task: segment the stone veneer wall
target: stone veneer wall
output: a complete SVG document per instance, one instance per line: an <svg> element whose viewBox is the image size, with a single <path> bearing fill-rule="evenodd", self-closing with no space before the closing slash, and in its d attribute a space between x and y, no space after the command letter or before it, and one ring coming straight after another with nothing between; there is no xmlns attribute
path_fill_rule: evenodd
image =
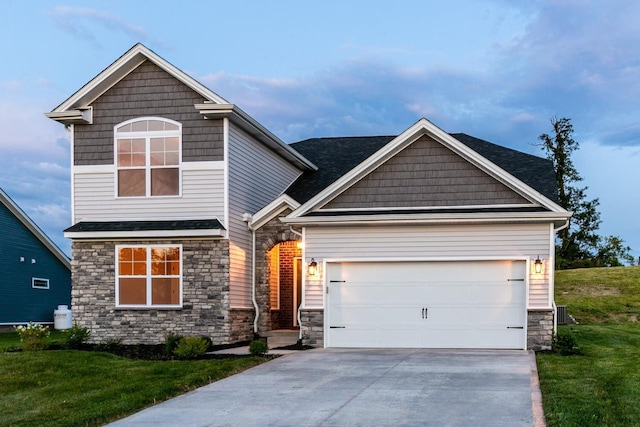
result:
<svg viewBox="0 0 640 427"><path fill-rule="evenodd" d="M527 345L527 349L536 351L545 350L550 350L552 346L554 319L554 314L553 310L545 310L539 311L528 311L528 324Z"/></svg>
<svg viewBox="0 0 640 427"><path fill-rule="evenodd" d="M256 231L256 252L255 256L256 264L255 268L256 292L256 301L259 307L258 332L259 336L266 336L271 329L270 296L268 251L279 243L289 241L297 241L302 240L300 236L292 232L290 226L281 222L279 218L288 215L292 210L286 209L281 213Z"/></svg>
<svg viewBox="0 0 640 427"><path fill-rule="evenodd" d="M108 340L118 340L123 344L161 344L169 334L190 335L205 335L211 337L214 344L227 344L235 341L248 339L247 328L242 324L251 323L252 317L241 311L229 311L229 245L227 240L166 240L162 241L118 241L117 244L183 244L183 307L179 309L115 309L115 241L97 242L72 241L72 302L73 318L79 326L88 328L91 332L91 342L104 342Z"/></svg>
<svg viewBox="0 0 640 427"><path fill-rule="evenodd" d="M320 348L324 347L324 309L308 309L306 310L300 310L302 341L303 345L307 345Z"/></svg>

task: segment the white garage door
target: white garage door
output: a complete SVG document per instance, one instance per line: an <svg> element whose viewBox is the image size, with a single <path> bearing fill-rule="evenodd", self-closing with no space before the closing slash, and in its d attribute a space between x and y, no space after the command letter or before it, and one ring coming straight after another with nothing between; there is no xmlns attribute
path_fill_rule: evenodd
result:
<svg viewBox="0 0 640 427"><path fill-rule="evenodd" d="M325 338L328 347L395 347L418 348L477 348L526 349L526 265L524 261L466 261L462 262L378 262L330 263L327 267L328 285Z"/></svg>

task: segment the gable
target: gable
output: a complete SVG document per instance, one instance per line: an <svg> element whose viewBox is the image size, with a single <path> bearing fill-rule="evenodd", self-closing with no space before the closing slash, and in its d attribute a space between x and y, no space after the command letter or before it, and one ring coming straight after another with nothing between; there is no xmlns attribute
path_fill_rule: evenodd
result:
<svg viewBox="0 0 640 427"><path fill-rule="evenodd" d="M74 165L114 164L113 131L115 125L132 118L148 116L168 118L182 123L183 161L215 161L223 159L223 130L222 119L204 120L193 104L203 102L203 97L152 62L146 60L90 104L93 110L93 124L74 124Z"/></svg>
<svg viewBox="0 0 640 427"><path fill-rule="evenodd" d="M322 210L342 209L413 208L475 206L514 205L531 204L531 202L502 183L427 135L423 135L323 206Z"/></svg>

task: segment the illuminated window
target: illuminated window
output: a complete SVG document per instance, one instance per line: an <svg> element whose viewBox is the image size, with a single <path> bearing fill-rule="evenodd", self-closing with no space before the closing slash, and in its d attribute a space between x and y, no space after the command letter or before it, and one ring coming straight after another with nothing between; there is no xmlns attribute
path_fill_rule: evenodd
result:
<svg viewBox="0 0 640 427"><path fill-rule="evenodd" d="M125 122L115 127L115 152L117 169L116 182L117 197L180 196L181 128L181 124L166 119L156 118L143 118Z"/></svg>
<svg viewBox="0 0 640 427"><path fill-rule="evenodd" d="M117 257L116 304L119 307L181 307L182 303L181 254L182 246L160 245L152 245L148 246L116 246Z"/></svg>

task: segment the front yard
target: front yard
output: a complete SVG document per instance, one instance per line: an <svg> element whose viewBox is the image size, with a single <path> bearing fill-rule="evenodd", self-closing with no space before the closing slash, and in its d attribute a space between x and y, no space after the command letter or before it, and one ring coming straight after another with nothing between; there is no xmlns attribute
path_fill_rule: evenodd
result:
<svg viewBox="0 0 640 427"><path fill-rule="evenodd" d="M546 419L550 427L559 426L640 426L640 323L640 267L621 267L559 271L556 275L556 300L558 304L567 304L569 313L575 316L579 324L559 327L559 334L572 334L583 355L563 356L551 353L537 353L537 361Z"/></svg>
<svg viewBox="0 0 640 427"><path fill-rule="evenodd" d="M0 426L98 426L138 411L145 407L257 365L267 360L261 357L238 357L234 358L185 361L170 360L166 361L131 360L106 353L74 350L51 350L31 352L5 352L9 348L20 346L16 333L0 334ZM58 335L54 334L51 339L55 341Z"/></svg>

